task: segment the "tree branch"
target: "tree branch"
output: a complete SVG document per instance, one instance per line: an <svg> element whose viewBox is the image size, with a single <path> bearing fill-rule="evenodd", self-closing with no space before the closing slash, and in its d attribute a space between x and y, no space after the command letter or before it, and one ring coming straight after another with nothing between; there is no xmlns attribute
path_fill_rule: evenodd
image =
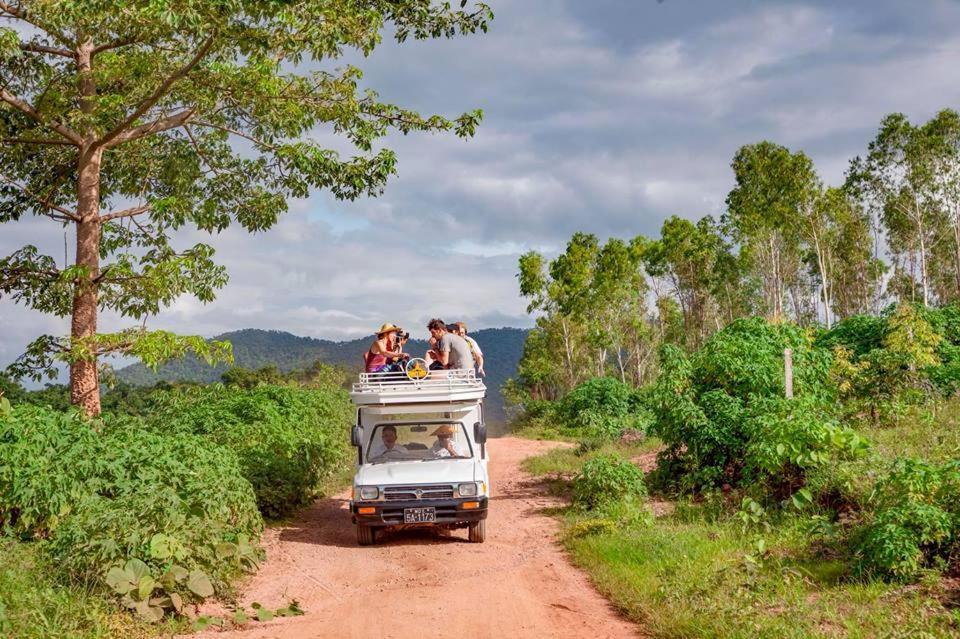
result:
<svg viewBox="0 0 960 639"><path fill-rule="evenodd" d="M30 190L4 175L0 173L0 181L7 183L33 199L46 208L61 214L63 217L51 215L47 215L59 221L70 221L79 222L80 218L75 212L51 203L48 199L44 199Z"/></svg>
<svg viewBox="0 0 960 639"><path fill-rule="evenodd" d="M142 214L151 210L151 205L142 205L112 212L100 217L100 222L103 223L112 220L137 216Z"/></svg>
<svg viewBox="0 0 960 639"><path fill-rule="evenodd" d="M173 84L187 75L203 58L213 45L215 36L211 35L200 47L190 61L170 76L119 125L95 143L94 147L105 146L123 133L128 127L151 109L169 90Z"/></svg>
<svg viewBox="0 0 960 639"><path fill-rule="evenodd" d="M9 104L34 120L38 123L51 129L70 141L75 146L80 146L83 142L81 137L69 128L63 125L55 123L49 123L44 120L40 113L36 111L33 107L10 93L5 89L0 89L0 100Z"/></svg>
<svg viewBox="0 0 960 639"><path fill-rule="evenodd" d="M101 52L114 49L133 44L136 44L139 40L135 37L131 36L131 37L119 39L109 43L97 46L91 51L91 57Z"/></svg>
<svg viewBox="0 0 960 639"><path fill-rule="evenodd" d="M197 126L202 126L217 129L237 136L248 140L259 146L275 151L278 147L274 146L238 130L204 121L195 120L190 123Z"/></svg>
<svg viewBox="0 0 960 639"><path fill-rule="evenodd" d="M182 126L189 121L196 112L192 109L188 109L178 113L158 119L152 122L141 125L128 130L114 137L113 139L106 143L105 148L114 148L125 142L138 139L149 135Z"/></svg>
<svg viewBox="0 0 960 639"><path fill-rule="evenodd" d="M40 53L59 56L74 59L76 58L76 54L72 51L55 47L51 47L34 43L20 43L20 49L25 52Z"/></svg>
<svg viewBox="0 0 960 639"><path fill-rule="evenodd" d="M74 143L66 140L56 139L37 139L13 137L14 138L0 138L0 142L7 144L24 144L47 145L74 146Z"/></svg>

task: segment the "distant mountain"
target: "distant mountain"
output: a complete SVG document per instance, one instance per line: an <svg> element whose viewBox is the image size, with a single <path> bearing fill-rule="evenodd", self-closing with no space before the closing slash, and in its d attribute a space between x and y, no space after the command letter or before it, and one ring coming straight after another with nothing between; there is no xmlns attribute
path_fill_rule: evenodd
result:
<svg viewBox="0 0 960 639"><path fill-rule="evenodd" d="M273 365L283 372L305 368L318 359L331 364L340 364L360 370L363 353L372 340L372 336L345 342L337 342L298 336L282 331L246 329L220 335L212 339L229 341L233 344L234 365L250 369ZM503 383L515 373L527 333L526 329L501 328L478 330L469 334L477 340L484 353L488 398L486 404L486 416L491 425L499 425L505 421L504 405L500 390ZM119 380L135 385L150 386L161 380L207 382L218 381L228 366L222 365L211 367L201 360L191 356L165 363L154 372L139 363L117 370ZM424 340L411 340L405 350L420 357L428 348Z"/></svg>

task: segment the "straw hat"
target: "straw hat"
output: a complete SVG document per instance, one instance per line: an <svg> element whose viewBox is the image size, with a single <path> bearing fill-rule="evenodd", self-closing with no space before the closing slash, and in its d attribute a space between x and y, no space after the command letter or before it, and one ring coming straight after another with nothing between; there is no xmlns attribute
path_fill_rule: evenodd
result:
<svg viewBox="0 0 960 639"><path fill-rule="evenodd" d="M445 424L440 426L431 434L432 436L447 435L453 436L455 432L455 428L451 425Z"/></svg>
<svg viewBox="0 0 960 639"><path fill-rule="evenodd" d="M400 328L390 323L384 323L376 333L379 336L387 333L394 332L399 332Z"/></svg>

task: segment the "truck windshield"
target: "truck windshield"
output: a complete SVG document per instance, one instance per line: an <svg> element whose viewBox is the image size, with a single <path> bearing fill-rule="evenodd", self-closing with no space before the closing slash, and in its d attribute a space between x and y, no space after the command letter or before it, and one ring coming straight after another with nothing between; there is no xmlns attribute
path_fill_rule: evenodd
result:
<svg viewBox="0 0 960 639"><path fill-rule="evenodd" d="M371 463L399 461L419 461L472 458L472 449L463 424L456 422L447 423L413 424L378 424L371 435L367 448L366 460Z"/></svg>

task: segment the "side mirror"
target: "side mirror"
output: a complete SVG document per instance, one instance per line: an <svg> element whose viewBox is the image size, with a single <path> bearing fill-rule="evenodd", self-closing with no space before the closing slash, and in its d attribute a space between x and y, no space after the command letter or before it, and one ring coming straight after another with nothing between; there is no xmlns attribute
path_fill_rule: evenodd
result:
<svg viewBox="0 0 960 639"><path fill-rule="evenodd" d="M481 422L476 422L474 425L474 437L475 441L479 444L485 444L487 440L487 432L486 425Z"/></svg>
<svg viewBox="0 0 960 639"><path fill-rule="evenodd" d="M352 427L351 434L351 445L355 447L361 447L361 440L362 436L360 427L356 425Z"/></svg>

